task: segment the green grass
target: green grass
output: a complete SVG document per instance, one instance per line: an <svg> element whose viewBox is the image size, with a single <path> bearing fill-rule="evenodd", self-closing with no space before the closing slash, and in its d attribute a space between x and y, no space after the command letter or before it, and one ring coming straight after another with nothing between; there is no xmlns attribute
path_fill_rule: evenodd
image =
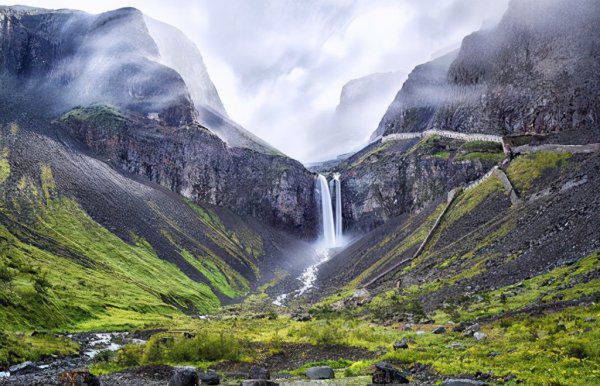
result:
<svg viewBox="0 0 600 386"><path fill-rule="evenodd" d="M476 160L486 161L495 163L499 163L505 158L505 154L502 152L493 153L477 152L473 152L466 154L460 154L456 156L455 160L467 160L471 161Z"/></svg>
<svg viewBox="0 0 600 386"><path fill-rule="evenodd" d="M521 192L527 192L531 187L533 182L541 176L544 171L551 169L560 168L568 164L568 160L572 157L572 153L548 152L539 152L520 156L512 161L508 169L507 174L515 188Z"/></svg>
<svg viewBox="0 0 600 386"><path fill-rule="evenodd" d="M190 279L174 265L159 258L148 242L136 236L134 245L127 243L95 222L71 199L55 196L51 169L43 166L40 172L41 187L25 177L21 185L23 191L19 203L24 209L16 216L4 206L0 206L4 225L0 225L0 265L10 270L12 279L0 288L0 324L4 330L61 329L79 330L100 329L122 330L162 322L181 314L180 309L204 313L215 311L219 305L219 301L208 286Z"/></svg>
<svg viewBox="0 0 600 386"><path fill-rule="evenodd" d="M23 362L27 360L38 361L53 355L62 356L74 354L78 354L78 345L73 341L65 337L55 335L51 333L38 333L34 335L21 332L17 333L11 332L0 332L0 364L5 363L15 364Z"/></svg>
<svg viewBox="0 0 600 386"><path fill-rule="evenodd" d="M360 316L344 317L340 315L336 318L325 320L314 319L308 322L296 322L282 316L275 319L252 319L243 315L233 318L224 313L220 319L209 321L190 321L186 327L195 337L187 340L179 329L155 336L144 346L129 346L119 352L113 362L94 366L93 372L99 373L144 364L166 363L199 365L203 368L220 361L261 363L268 355L283 354L289 345L307 343L320 346L345 345L385 351L378 358L353 361L346 359L316 361L307 357L305 362L290 373L301 376L308 367L316 365L329 365L346 376L367 375L369 366L380 360L394 361L400 368L407 368L417 363L431 364L433 371L447 377L479 372L492 373L496 378L511 374L526 384L545 385L596 385L600 380L600 350L596 343L600 337L600 306L575 307L539 316L522 315L502 318L496 321L482 324L482 331L489 337L481 342L453 331L451 325L446 326L448 332L438 335L430 333L436 325L423 325L416 327L427 331L426 335L418 335L413 331L401 331L397 323L387 327L370 323ZM393 351L391 347L395 341L403 338L410 339L409 349ZM450 343L461 343L463 347L451 347ZM491 352L501 353L492 359Z"/></svg>

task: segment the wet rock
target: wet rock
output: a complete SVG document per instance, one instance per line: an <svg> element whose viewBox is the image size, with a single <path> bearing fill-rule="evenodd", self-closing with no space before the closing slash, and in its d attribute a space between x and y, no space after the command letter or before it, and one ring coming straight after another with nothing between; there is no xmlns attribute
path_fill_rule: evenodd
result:
<svg viewBox="0 0 600 386"><path fill-rule="evenodd" d="M208 370L208 372L204 373L205 372L200 372L199 371L198 376L202 384L207 385L219 385L220 383L220 378L218 374L213 370Z"/></svg>
<svg viewBox="0 0 600 386"><path fill-rule="evenodd" d="M393 346L393 347L396 352L399 349L408 349L409 347L407 341L403 339L404 340L396 341Z"/></svg>
<svg viewBox="0 0 600 386"><path fill-rule="evenodd" d="M317 367L312 367L306 370L306 376L311 379L313 380L322 379L333 379L335 376L334 372L332 368L328 366L321 366Z"/></svg>
<svg viewBox="0 0 600 386"><path fill-rule="evenodd" d="M173 373L169 381L168 386L194 386L198 385L199 379L198 375L194 369L189 367L185 368L176 368Z"/></svg>
<svg viewBox="0 0 600 386"><path fill-rule="evenodd" d="M487 334L480 332L475 332L473 335L474 338L479 341L487 339Z"/></svg>
<svg viewBox="0 0 600 386"><path fill-rule="evenodd" d="M16 365L10 366L9 368L9 372L14 375L15 374L26 374L34 371L38 368L37 367L33 362L29 361Z"/></svg>
<svg viewBox="0 0 600 386"><path fill-rule="evenodd" d="M279 384L275 382L268 380L256 379L252 379L254 380L246 380L240 383L240 386L279 386Z"/></svg>
<svg viewBox="0 0 600 386"><path fill-rule="evenodd" d="M258 366L253 366L250 370L249 374L249 378L256 380L256 379L269 380L270 378L270 372L268 369Z"/></svg>
<svg viewBox="0 0 600 386"><path fill-rule="evenodd" d="M489 385L485 382L480 381L476 380L464 379L448 379L441 384L444 386L486 386Z"/></svg>
<svg viewBox="0 0 600 386"><path fill-rule="evenodd" d="M432 331L434 335L435 334L442 334L446 332L446 329L445 328L440 326L440 327L437 328Z"/></svg>
<svg viewBox="0 0 600 386"><path fill-rule="evenodd" d="M405 375L400 371L395 368L390 364L386 362L377 362L375 365L375 372L373 373L372 380L373 384L377 385L382 384L406 384L410 382Z"/></svg>
<svg viewBox="0 0 600 386"><path fill-rule="evenodd" d="M58 379L58 386L101 386L99 379L88 371L87 369L76 369L71 371L66 371L59 374Z"/></svg>

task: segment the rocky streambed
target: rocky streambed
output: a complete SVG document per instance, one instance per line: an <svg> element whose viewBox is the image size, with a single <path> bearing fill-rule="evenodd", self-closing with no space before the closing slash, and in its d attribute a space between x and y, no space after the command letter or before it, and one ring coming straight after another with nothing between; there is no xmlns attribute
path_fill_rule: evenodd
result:
<svg viewBox="0 0 600 386"><path fill-rule="evenodd" d="M142 344L146 341L138 338L134 335L127 332L103 332L101 333L91 333L59 334L69 338L79 344L80 348L79 354L62 357L51 357L38 362L33 362L29 361L11 366L0 374L0 385L53 385L57 384L61 374L66 374L78 370L85 369L93 363L95 357L104 351L116 351L126 344Z"/></svg>

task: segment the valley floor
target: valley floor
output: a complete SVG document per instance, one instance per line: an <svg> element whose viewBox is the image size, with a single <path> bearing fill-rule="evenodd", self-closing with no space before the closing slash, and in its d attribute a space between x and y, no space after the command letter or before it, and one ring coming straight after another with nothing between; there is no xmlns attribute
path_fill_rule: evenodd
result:
<svg viewBox="0 0 600 386"><path fill-rule="evenodd" d="M316 306L309 309L288 309L272 306L269 299L255 297L242 305L226 307L223 313L204 319L182 317L169 323L150 324L129 333L105 335L82 333L71 335L47 333L8 334L0 352L0 360L5 362L13 349L20 349L22 358L37 361L7 377L0 378L2 385L55 384L61 372L87 366L105 385L164 385L170 377L174 366L192 366L203 372L212 368L219 374L222 384L238 384L247 377L252 366L257 365L268 369L275 380L282 385L329 384L344 385L367 384L375 362L386 361L405 373L414 385L440 383L449 378L475 379L490 384L575 385L594 385L600 383L600 353L597 343L600 339L600 306L588 301L572 307L551 306L498 317L486 322L436 323L431 320L409 323L391 320L383 324L372 322L366 304L337 311ZM322 365L334 368L336 382L311 382L304 375L307 368ZM95 357L89 359L91 349Z"/></svg>

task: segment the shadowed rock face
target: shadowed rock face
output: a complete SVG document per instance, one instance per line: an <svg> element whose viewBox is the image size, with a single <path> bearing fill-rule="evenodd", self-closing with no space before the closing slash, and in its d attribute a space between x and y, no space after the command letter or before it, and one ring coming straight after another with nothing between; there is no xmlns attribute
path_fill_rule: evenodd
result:
<svg viewBox="0 0 600 386"><path fill-rule="evenodd" d="M282 156L268 155L248 149L227 147L218 137L201 126L193 125L177 128L165 126L158 122L135 114L122 114L103 105L72 110L56 122L54 128L84 144L119 169L142 176L192 200L226 207L240 214L247 214L272 225L305 238L314 237L315 221L314 177L298 162Z"/></svg>
<svg viewBox="0 0 600 386"><path fill-rule="evenodd" d="M592 0L579 0L571 2L530 0L513 0L499 25L492 30L477 32L465 38L457 56L447 56L415 68L383 118L374 136L399 132L421 131L432 128L465 132L504 134L527 132L545 133L569 132L569 140L575 143L598 142L600 134L597 123L600 118L600 43L600 30L594 27L600 23L600 4Z"/></svg>
<svg viewBox="0 0 600 386"><path fill-rule="evenodd" d="M481 177L493 166L494 161L478 160L455 160L454 157L440 158L433 156L431 149L417 145L418 139L381 144L377 143L353 156L340 165L342 189L342 201L343 215L346 231L354 231L367 232L395 217L412 212L435 200L451 189ZM456 148L461 141L448 141Z"/></svg>
<svg viewBox="0 0 600 386"><path fill-rule="evenodd" d="M144 114L155 114L169 125L192 123L196 114L185 84L178 72L150 59L158 55L157 46L148 34L141 12L132 8L125 8L97 15L93 15L72 11L47 11L38 9L18 10L3 7L0 11L0 35L2 39L2 66L0 70L3 76L16 79L22 87L26 87L33 92L42 92L53 99L55 111L60 112L75 106L99 102L109 102L122 108L137 111Z"/></svg>

